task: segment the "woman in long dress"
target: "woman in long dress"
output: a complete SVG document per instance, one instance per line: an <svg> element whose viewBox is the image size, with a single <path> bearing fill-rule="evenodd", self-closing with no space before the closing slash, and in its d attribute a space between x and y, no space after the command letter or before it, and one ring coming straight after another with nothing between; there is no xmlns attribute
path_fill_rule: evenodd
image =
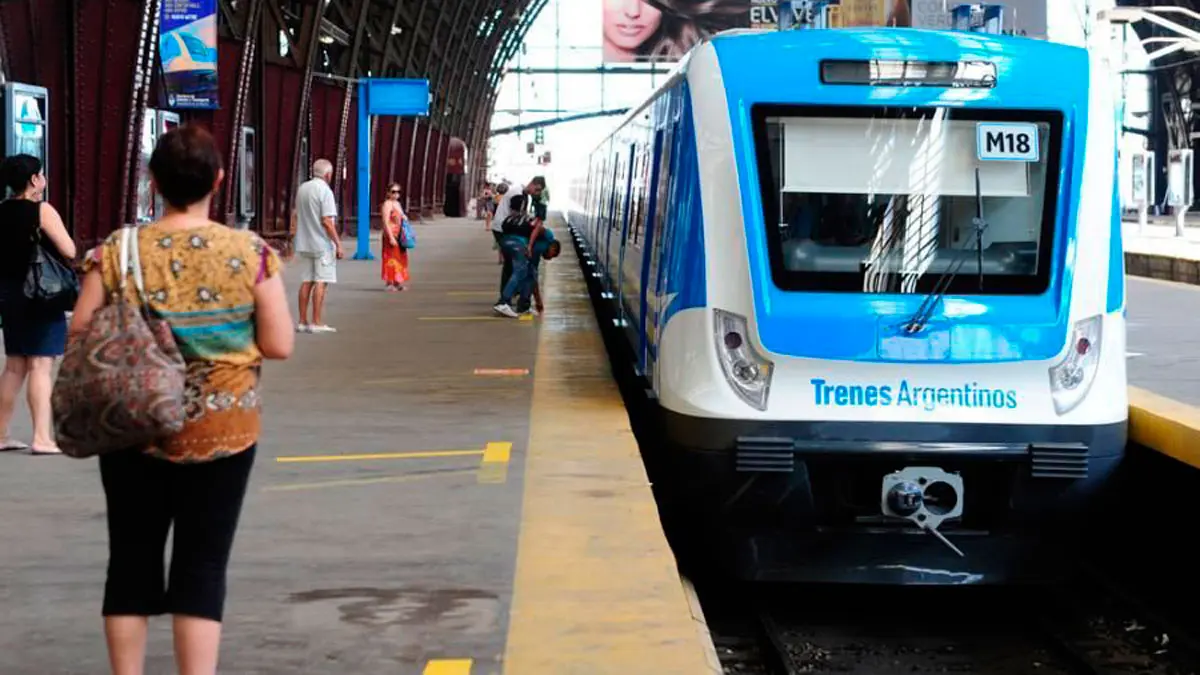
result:
<svg viewBox="0 0 1200 675"><path fill-rule="evenodd" d="M381 211L383 226L382 276L388 292L405 291L405 283L409 280L408 261L408 252L402 245L402 225L405 215L399 202L400 188L399 184L392 184L388 190L387 200L382 204Z"/></svg>

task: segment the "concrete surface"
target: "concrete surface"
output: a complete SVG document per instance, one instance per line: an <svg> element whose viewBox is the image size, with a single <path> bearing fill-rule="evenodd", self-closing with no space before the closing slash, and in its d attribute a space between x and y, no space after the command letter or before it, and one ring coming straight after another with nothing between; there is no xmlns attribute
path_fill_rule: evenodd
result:
<svg viewBox="0 0 1200 675"><path fill-rule="evenodd" d="M223 673L409 674L422 672L433 659L472 659L474 674L499 672L504 649L521 505L531 388L530 377L474 375L474 368L532 369L538 331L533 322L493 319L490 309L499 277L491 235L476 221L440 220L418 226L420 247L412 252L412 291L396 294L383 293L378 261L340 264L341 283L330 291L327 321L342 331L335 335L301 335L292 361L268 364L264 373L265 429L232 560L222 661ZM100 611L107 547L102 493L95 461L7 454L0 457L0 674L107 673ZM279 463L277 457L457 450L471 453L415 458ZM154 620L147 673L173 672L168 619ZM511 462L505 472L502 461L481 472L487 444L511 443ZM21 404L14 433L28 438L27 412ZM287 270L290 295L297 287L295 269Z"/></svg>
<svg viewBox="0 0 1200 675"><path fill-rule="evenodd" d="M444 220L418 225L420 247L413 251L411 291L388 295L379 281L379 262L344 262L338 269L342 282L330 291L327 321L341 330L335 335L301 335L294 359L265 367L265 429L232 561L221 672L234 674L451 675L594 673L625 675L711 672L716 660L702 618L693 611L666 542L628 419L611 375L573 251L545 267L548 313L536 322L498 318L491 314L499 273L490 233L478 221ZM95 461L0 454L0 674L107 673L100 609L107 544L102 493ZM168 618L153 619L147 674L174 672ZM27 438L27 414L22 405L14 432ZM296 289L296 269L288 269L289 288Z"/></svg>
<svg viewBox="0 0 1200 675"><path fill-rule="evenodd" d="M1131 385L1192 405L1200 406L1200 288L1191 285L1131 277L1127 278L1127 310L1128 330L1127 349L1128 377Z"/></svg>

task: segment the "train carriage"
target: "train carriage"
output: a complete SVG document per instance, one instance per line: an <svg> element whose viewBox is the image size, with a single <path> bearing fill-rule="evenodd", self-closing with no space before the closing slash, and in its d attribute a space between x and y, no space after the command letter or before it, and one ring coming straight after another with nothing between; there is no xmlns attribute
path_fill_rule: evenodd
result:
<svg viewBox="0 0 1200 675"><path fill-rule="evenodd" d="M698 515L712 505L747 507L743 513L787 524L788 579L982 584L1022 577L1031 552L1077 519L1119 465L1126 440L1124 273L1116 188L1116 126L1110 74L1104 62L1080 48L1017 37L889 28L719 34L690 52L672 77L598 147L568 215L628 341L636 372L645 378L664 441L648 449Z"/></svg>

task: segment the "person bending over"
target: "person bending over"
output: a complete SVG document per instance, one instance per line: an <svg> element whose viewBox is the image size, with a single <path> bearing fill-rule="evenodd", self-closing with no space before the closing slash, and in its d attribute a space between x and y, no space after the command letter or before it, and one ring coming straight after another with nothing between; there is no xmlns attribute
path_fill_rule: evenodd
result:
<svg viewBox="0 0 1200 675"><path fill-rule="evenodd" d="M540 221L531 219L527 212L527 195L517 194L509 200L510 214L502 224L501 249L507 261L511 261L512 275L502 290L499 298L493 308L498 314L512 318L519 316L511 305L511 298L520 291L521 295L518 306L528 307L532 288L528 281L533 268L532 261L534 254L533 242L541 235L543 228Z"/></svg>

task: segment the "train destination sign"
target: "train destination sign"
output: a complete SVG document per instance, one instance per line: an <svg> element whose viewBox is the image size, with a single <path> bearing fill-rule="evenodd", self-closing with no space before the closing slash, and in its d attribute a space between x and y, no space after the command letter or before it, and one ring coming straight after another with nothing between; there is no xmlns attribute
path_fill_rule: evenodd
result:
<svg viewBox="0 0 1200 675"><path fill-rule="evenodd" d="M979 161L1000 161L1037 162L1040 158L1038 125L1030 123L1014 123L982 122L977 125L977 152Z"/></svg>

